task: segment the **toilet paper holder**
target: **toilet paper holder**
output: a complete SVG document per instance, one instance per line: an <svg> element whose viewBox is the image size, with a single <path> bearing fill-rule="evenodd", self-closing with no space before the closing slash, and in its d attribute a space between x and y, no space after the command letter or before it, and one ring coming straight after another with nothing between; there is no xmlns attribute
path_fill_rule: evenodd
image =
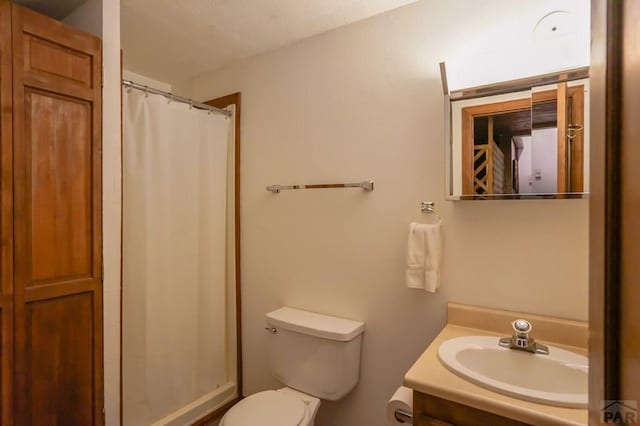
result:
<svg viewBox="0 0 640 426"><path fill-rule="evenodd" d="M410 413L404 410L398 409L396 409L394 415L397 420L403 423L408 423L412 424L413 422L413 417L412 413Z"/></svg>

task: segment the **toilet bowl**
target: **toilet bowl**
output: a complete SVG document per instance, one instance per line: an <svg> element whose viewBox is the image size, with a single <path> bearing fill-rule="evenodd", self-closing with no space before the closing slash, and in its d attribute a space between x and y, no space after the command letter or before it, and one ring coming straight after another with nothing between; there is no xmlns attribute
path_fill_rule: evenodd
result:
<svg viewBox="0 0 640 426"><path fill-rule="evenodd" d="M320 398L332 401L341 399L353 389L358 383L362 334L364 330L364 323L300 310L287 307L283 307L266 315L268 336L267 343L270 369L277 380L286 386L280 389L259 392L241 400L226 413L220 422L220 426L313 426L321 402Z"/></svg>
<svg viewBox="0 0 640 426"><path fill-rule="evenodd" d="M242 400L229 410L220 421L219 426L313 426L321 400L290 388L283 388L276 391L270 390L256 393Z"/></svg>

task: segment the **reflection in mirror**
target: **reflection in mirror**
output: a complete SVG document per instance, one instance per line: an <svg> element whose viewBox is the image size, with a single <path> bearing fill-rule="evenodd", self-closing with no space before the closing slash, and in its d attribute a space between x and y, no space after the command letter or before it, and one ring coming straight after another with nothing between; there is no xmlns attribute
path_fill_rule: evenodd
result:
<svg viewBox="0 0 640 426"><path fill-rule="evenodd" d="M588 111L588 78L526 87L513 91L503 90L498 95L480 96L483 90L473 89L470 96L460 93L452 93L458 98L449 102L450 126L448 193L448 199L538 198L565 198L580 197L587 193L588 171L588 129L585 125L588 121L585 116ZM537 82L549 82L541 78L533 78Z"/></svg>
<svg viewBox="0 0 640 426"><path fill-rule="evenodd" d="M531 193L580 193L585 191L584 185L586 172L584 159L585 109L586 80L577 81L532 89L532 127L531 144L533 157L530 176L531 188Z"/></svg>
<svg viewBox="0 0 640 426"><path fill-rule="evenodd" d="M517 159L519 151L512 148L514 138L526 136L531 137L531 100L529 92L523 92L518 94L517 98L495 102L466 106L461 109L461 133L463 166L462 177L463 195L519 194Z"/></svg>

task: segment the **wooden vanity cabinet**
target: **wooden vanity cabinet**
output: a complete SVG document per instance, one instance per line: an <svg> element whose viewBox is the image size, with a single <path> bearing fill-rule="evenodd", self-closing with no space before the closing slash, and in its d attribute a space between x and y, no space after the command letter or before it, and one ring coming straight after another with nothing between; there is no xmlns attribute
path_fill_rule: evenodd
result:
<svg viewBox="0 0 640 426"><path fill-rule="evenodd" d="M0 425L103 425L102 303L101 76L101 39L5 0L0 0L0 361Z"/></svg>
<svg viewBox="0 0 640 426"><path fill-rule="evenodd" d="M503 426L531 426L531 425L474 408L423 393L414 391L413 394L413 406L414 426L475 426L480 425Z"/></svg>

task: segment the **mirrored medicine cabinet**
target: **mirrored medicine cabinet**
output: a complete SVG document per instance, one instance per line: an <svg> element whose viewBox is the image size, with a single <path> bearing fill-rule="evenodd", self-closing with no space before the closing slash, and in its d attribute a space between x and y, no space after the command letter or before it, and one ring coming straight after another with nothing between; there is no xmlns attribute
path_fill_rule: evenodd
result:
<svg viewBox="0 0 640 426"><path fill-rule="evenodd" d="M445 65L441 63L445 93L446 181L447 200L533 199L540 198L583 198L588 195L589 157L589 90L588 67L447 93Z"/></svg>

